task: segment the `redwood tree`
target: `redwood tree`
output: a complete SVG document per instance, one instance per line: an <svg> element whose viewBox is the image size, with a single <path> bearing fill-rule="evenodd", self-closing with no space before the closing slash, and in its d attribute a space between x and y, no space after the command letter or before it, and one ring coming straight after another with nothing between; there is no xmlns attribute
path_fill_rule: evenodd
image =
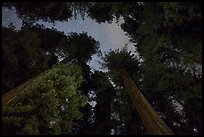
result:
<svg viewBox="0 0 204 137"><path fill-rule="evenodd" d="M134 55L130 55L130 52L127 52L125 48L121 51L110 51L108 54L107 53L103 59L104 61L103 66L108 67L110 74L110 75L114 82L115 82L121 86L125 86L124 87L128 93L136 109L142 120L144 125L146 128L149 134L160 135L172 135L174 134L171 130L159 116L152 106L150 104L136 85L129 75L127 71L129 71L133 73L135 73L139 70L139 66L138 68L139 63Z"/></svg>

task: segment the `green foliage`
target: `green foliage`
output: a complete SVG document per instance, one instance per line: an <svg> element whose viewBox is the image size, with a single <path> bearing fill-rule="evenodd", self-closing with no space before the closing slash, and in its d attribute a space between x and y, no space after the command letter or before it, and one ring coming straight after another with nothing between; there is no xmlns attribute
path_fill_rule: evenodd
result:
<svg viewBox="0 0 204 137"><path fill-rule="evenodd" d="M93 76L94 84L94 92L96 95L95 100L97 103L95 107L94 108L94 113L95 117L93 125L93 130L90 131L94 134L103 134L108 135L112 134L116 135L131 134L138 134L142 132L143 125L142 127L141 125L141 121L134 107L128 94L127 93L122 87L114 86L111 83L108 74L102 72L96 71L95 72Z"/></svg>
<svg viewBox="0 0 204 137"><path fill-rule="evenodd" d="M93 76L93 81L95 81L93 84L95 96L96 96L94 99L97 103L95 107L94 108L94 114L93 131L91 131L95 134L110 134L111 129L113 126L111 118L111 99L113 95L114 97L115 92L108 78L107 74L103 73L104 72L95 71L94 75Z"/></svg>
<svg viewBox="0 0 204 137"><path fill-rule="evenodd" d="M4 93L7 91L12 89L23 82L49 68L49 67L57 62L58 58L56 55L67 58L66 59L65 63L73 61L80 66L81 66L82 72L81 72L84 78L84 81L80 83L80 87L78 84L73 86L67 87L69 89L57 89L60 90L72 90L74 95L79 93L74 93L77 86L82 92L83 90L83 95L87 95L92 88L91 83L91 74L90 67L85 63L90 60L92 55L98 52L99 43L85 33L80 34L72 33L68 36L66 36L62 33L54 29L45 29L44 26L39 25L35 25L29 24L24 22L21 30L17 32L13 27L7 28L3 28L3 82L4 86L3 89ZM41 122L48 122L44 124L46 125L42 125L42 130L38 132L39 125L35 126L30 126L28 122L28 127L24 129L21 123L21 129L17 129L15 125L7 125L7 123L3 124L6 128L5 129L5 133L7 133L7 129L15 131L10 134L30 134L30 130L33 128L32 134L62 134L73 133L78 130L74 126L72 129L72 119L67 120L68 124L67 123L59 122L53 125L53 129L52 131L46 126L49 124L50 118ZM86 115L82 117L81 116L81 114L74 110L69 110L69 113L63 112L67 115L72 115L72 112L75 116L73 117L80 117L82 119L77 119L73 118L73 122L77 123L76 120L84 122L89 118L89 113L86 113L86 107L80 109ZM53 88L53 82L48 80L48 85L42 81L36 85L40 85L39 91L45 87L54 92L56 92ZM52 94L48 93L41 95L45 98L51 98ZM60 79L55 81L66 85L67 81ZM61 131L62 124L66 124L67 127ZM74 100L70 100L73 102L73 107L78 104ZM37 103L42 100L37 99L33 102ZM71 99L72 95L71 91L69 95ZM67 97L63 94L59 93L63 97ZM18 96L21 96L25 99L24 94ZM41 110L50 111L45 109L46 107ZM71 80L70 85L74 84ZM75 50L76 48L76 52L71 52ZM26 96L29 96L29 92ZM61 83L64 81L66 83ZM54 105L49 102L49 104Z"/></svg>
<svg viewBox="0 0 204 137"><path fill-rule="evenodd" d="M47 51L55 58L54 54L57 53L65 57L69 56L68 61L74 60L82 66L85 79L81 87L84 91L91 90L93 83L97 98L96 112L95 110L96 120L92 126L88 121L91 109L88 104L84 110L86 113L85 122L79 123L80 130L79 133L84 133L109 134L111 129L114 129L115 134L145 134L136 112L132 111L131 106L125 107L122 105L131 103L128 99L127 94L123 91L120 77L121 69L124 68L131 76L145 96L156 110L162 116L165 121L176 134L202 134L202 107L201 103L202 99L202 75L196 71L196 67L202 64L202 11L202 4L198 2L139 2L91 2L87 3L81 2L70 2L66 3L7 3L3 3L3 6L15 6L18 15L26 21L35 21L42 18L45 21L66 20L71 17L71 12L79 11L83 15L86 13L98 23L107 22L111 23L114 17L124 17L124 22L120 27L128 34L132 41L136 43L137 50L140 54L144 62L139 64L136 57L125 51L111 51L104 56L104 67L109 68L109 73L116 86L115 90L109 87L113 87L103 75L96 72L97 77L94 83L88 67L82 63L90 60L92 55L98 51L97 42L93 40L84 40L84 38L91 38L83 33L79 35L75 33L67 38L60 34L56 35L47 30L50 33L41 33L41 36L35 34L36 27L30 32L25 31L25 35L21 35L21 39L17 39L17 35L12 30L12 25L8 34L3 35L3 64L7 69L3 69L3 85L15 87L14 80L20 76L15 73L19 71L22 76L27 70L23 71L26 65L21 65L18 54L14 54L15 48L11 48L25 41L25 46L19 54L24 54L21 60L26 59L26 64L30 62L34 63L38 60L43 61L39 64L45 62L44 67L49 57L38 54L43 51L36 48L36 44L41 46L43 50ZM178 112L172 101L177 100L183 106L181 112ZM32 124L34 126L28 126L23 130L28 131L33 130L33 134L39 132L34 130L36 125ZM109 114L114 113L119 116L119 120ZM57 133L60 129L58 125L53 132ZM30 52L32 48L28 45L34 46L34 52ZM37 55L39 59L32 58ZM48 34L50 39L46 41ZM79 41L81 35L83 41ZM10 77L12 74L16 78ZM110 94L113 90L115 94ZM196 127L197 132L193 131ZM20 122L20 119L15 120ZM28 60L26 56L30 57Z"/></svg>
<svg viewBox="0 0 204 137"><path fill-rule="evenodd" d="M82 118L82 114L79 110L86 102L86 98L78 89L82 81L82 76L81 71L79 67L68 64L59 64L50 70L45 72L38 77L31 83L21 91L13 101L13 105L9 106L3 106L3 133L6 134L58 134L71 134L72 125L74 120Z"/></svg>
<svg viewBox="0 0 204 137"><path fill-rule="evenodd" d="M181 117L180 114L175 111L175 106L172 105L172 99L168 99L173 95L176 97L178 101L187 102L183 104L188 104L190 98L196 102L197 106L196 112L199 110L199 101L202 97L201 96L201 84L202 79L200 74L196 75L196 68L202 61L201 57L202 53L201 50L202 46L201 45L202 41L201 39L202 15L201 11L202 7L200 3L160 3L150 3L145 2L141 8L141 12L134 11L135 15L130 12L126 13L120 12L125 18L125 23L121 25L122 29L127 32L132 39L136 44L137 49L142 57L144 61L139 68L140 70L137 76L130 74L137 82L140 88L151 103L154 103L154 105L158 111L162 111L167 117L167 121L174 131L179 134L200 134L202 125L199 121L190 122L192 115L188 112L192 111L191 107L185 107L184 113L188 113L184 119L189 119L188 124L186 125L180 121ZM120 81L120 72L112 68L119 68L124 65L116 65L119 59L123 63L123 59L119 55L104 61L111 62L108 66L112 74ZM172 121L176 121L185 127L186 127L186 131L180 127L173 125ZM200 112L195 114L202 119ZM195 132L192 129L196 127L199 131ZM164 108L158 104L165 104ZM198 123L195 127L194 123ZM158 97L162 95L162 98Z"/></svg>
<svg viewBox="0 0 204 137"><path fill-rule="evenodd" d="M168 41L165 41L168 43L163 43L159 48L167 49L163 53L168 55L168 58L173 58L169 55L177 53L176 57L181 62L183 62L183 58L185 58L185 64L193 64L194 62L201 63L201 57L199 60L198 58L201 54L200 50L201 46L200 43L202 43L201 36L201 32L200 30L202 21L201 20L201 9L198 3L145 3L145 7L139 19L142 23L137 30L140 35L144 35L139 44L139 50L146 49L147 46L153 46L154 43L156 47L160 46L154 42L148 44L148 45L144 46L143 42L150 40L148 38L153 36L156 43L161 43L163 39L160 39L160 37L166 37ZM195 59L192 58L195 57ZM149 55L144 55L147 56ZM167 53L168 50L168 54Z"/></svg>
<svg viewBox="0 0 204 137"><path fill-rule="evenodd" d="M4 93L9 90L10 90L21 83L22 81L26 80L43 71L48 67L48 63L47 63L50 59L50 57L46 55L44 50L38 47L41 43L41 40L35 32L26 31L18 32L17 32L10 28L3 28L2 47L3 54L2 56L3 76L3 92L1 93Z"/></svg>
<svg viewBox="0 0 204 137"><path fill-rule="evenodd" d="M139 64L138 57L137 57L129 52L127 52L127 47L124 47L120 52L119 50L107 52L103 58L103 64L102 62L103 67L107 67L108 68L111 79L114 83L115 93L111 98L111 103L110 101L111 107L111 119L114 123L112 128L113 128L115 133L113 134L144 134L145 132L143 129L142 121L137 113L129 96L123 87L122 79L121 77L121 73L123 73L123 69L128 72L131 76L132 77L137 77L137 76L139 72ZM106 86L101 86L104 87Z"/></svg>
<svg viewBox="0 0 204 137"><path fill-rule="evenodd" d="M55 29L45 29L44 26L38 25L32 25L25 23L20 31L15 31L14 28L3 28L3 35L2 39L3 39L2 43L3 47L2 46L3 54L2 60L3 66L3 90L2 95L18 85L32 77L47 69L54 64L58 62L58 57L65 58L69 57L68 62L73 60L77 60L79 64L91 60L93 54L99 52L99 42L97 41L86 33L76 34L78 33L72 33L68 36L64 35L64 33L60 32Z"/></svg>
<svg viewBox="0 0 204 137"><path fill-rule="evenodd" d="M66 51L67 49L69 58L74 59L75 59L79 62L78 63L86 62L91 60L93 54L97 53L99 50L99 42L95 40L95 39L83 32L84 33L79 34L75 33L71 33L68 37L68 45L70 46L65 47L64 51L65 49Z"/></svg>
<svg viewBox="0 0 204 137"><path fill-rule="evenodd" d="M185 125L179 119L174 117L174 115L180 116L173 111L173 107L171 104L171 100L169 100L169 93L173 94L177 99L179 101L184 101L187 105L189 98L194 98L193 100L198 103L196 108L199 108L199 101L201 97L201 89L195 88L201 86L201 79L194 74L195 65L196 63L201 64L201 37L201 32L199 28L201 28L202 21L201 20L201 9L198 3L144 3L144 9L139 19L141 23L137 30L138 31L134 33L142 35L141 40L134 37L137 42L138 49L141 55L144 59L144 62L141 66L141 71L143 78L141 83L143 83L142 89L148 97L153 99L153 94L156 94L155 100L161 104L165 102L166 106L165 107L170 109L166 110L165 111L164 107L158 106L159 109L168 116L169 121L177 121L181 125ZM197 133L193 131L193 128L201 129L201 124L197 121L198 125L193 124L193 122L188 121L188 126L186 126L186 131L182 130L182 126L178 127L172 126L172 129L175 130L175 133L182 134L200 134L202 130L198 130ZM191 119L191 114L187 113L190 114L184 118ZM183 111L183 113L188 112L187 106ZM200 113L196 113L197 117L202 118ZM163 98L159 98L158 94L163 95ZM187 127L190 129L187 131ZM189 109L191 108L189 105Z"/></svg>
<svg viewBox="0 0 204 137"><path fill-rule="evenodd" d="M119 50L113 51L111 50L110 52L106 53L103 59L104 62L102 63L103 67L104 67L108 68L111 77L113 81L120 85L122 84L121 81L120 75L124 68L129 74L134 75L136 75L138 73L139 69L138 64L139 66L139 62L137 57L133 54L131 56L131 52L128 52L126 48L122 49L124 50Z"/></svg>
<svg viewBox="0 0 204 137"><path fill-rule="evenodd" d="M18 30L18 32L11 28L3 28L3 35L2 39L3 47L2 46L3 54L2 58L3 68L3 90L2 94L10 90L21 83L38 74L57 62L58 57L55 55L58 51L55 49L59 48L60 50L60 42L66 37L64 34L52 29L44 29L43 26L30 26L26 23L19 32ZM48 36L51 39L47 39Z"/></svg>

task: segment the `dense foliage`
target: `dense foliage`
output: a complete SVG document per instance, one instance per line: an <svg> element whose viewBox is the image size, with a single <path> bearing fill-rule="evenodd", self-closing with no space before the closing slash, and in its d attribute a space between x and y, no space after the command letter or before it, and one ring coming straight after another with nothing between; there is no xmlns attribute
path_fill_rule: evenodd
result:
<svg viewBox="0 0 204 137"><path fill-rule="evenodd" d="M42 72L58 62L61 59L66 58L67 61L78 60L79 63L86 62L90 60L92 55L98 52L99 42L94 39L86 33L76 34L78 33L71 33L67 36L63 33L58 31L55 29L48 29L41 25L34 25L24 24L20 31L16 31L13 25L8 28L3 27L2 30L3 35L2 36L2 52L3 82L3 89L2 94L7 92L16 86L20 84L38 74ZM83 46L80 49L79 46Z"/></svg>
<svg viewBox="0 0 204 137"><path fill-rule="evenodd" d="M66 134L70 134L72 129L72 124L74 120L81 118L83 114L78 110L86 104L86 98L78 89L82 81L82 76L80 68L71 64L58 64L48 71L44 72L30 83L30 84L21 91L19 93L13 101L12 105L4 106L3 111L2 117L3 121L3 133L6 134Z"/></svg>
<svg viewBox="0 0 204 137"><path fill-rule="evenodd" d="M11 123L3 121L6 126L11 126L6 131L21 134L147 134L147 133L140 118L123 86L120 73L125 69L150 103L175 134L202 134L202 72L200 69L202 66L202 4L198 2L93 2L83 3L85 2L41 3L24 3L6 2L2 6L10 7L14 6L19 17L25 21L21 31L17 32L12 28L2 28L3 36L2 46L3 52L2 64L3 68L3 90L2 94L12 89L23 82L44 71L49 69L53 64L57 63L59 56L65 58L64 63L71 62L76 64L81 67L81 74L85 80L78 86L73 87L81 91L82 96L87 96L89 102L94 101L98 104L93 108L89 103L79 109L83 114L82 119L73 118L73 123L68 121L63 122L74 127L66 127L68 132L61 131L58 123L50 130L48 125L49 119L46 124L41 126L42 130L37 129L38 124L31 121L36 121L36 117L23 119L21 113L19 119L15 117L10 119ZM111 23L114 18L118 19L123 16L124 22L121 27L135 44L135 50L139 53L138 57L125 50L126 49L107 52L103 58L103 66L108 68L108 72L106 73L96 71L92 72L87 62L91 60L93 54L99 53L99 43L85 33L78 34L72 32L68 37L56 30L37 25L32 24L39 20L48 21L66 21L76 14L76 10L84 16L85 14L99 23L106 22ZM18 116L16 110L28 111L34 110L35 107L16 105L13 113L8 107L4 112L3 117L8 108L9 115L14 116ZM37 95L27 94L28 97L36 96L42 97L41 93L33 92ZM21 124L16 121L21 121L22 125L29 124L28 128L23 128ZM55 93L46 92L51 95L47 97L52 99ZM58 103L50 102L54 106L59 105ZM12 128L12 121L17 123ZM54 107L50 110L57 111ZM81 100L76 97L75 100ZM67 115L73 111L67 112ZM51 89L55 88L47 86ZM16 131L22 128L19 132Z"/></svg>

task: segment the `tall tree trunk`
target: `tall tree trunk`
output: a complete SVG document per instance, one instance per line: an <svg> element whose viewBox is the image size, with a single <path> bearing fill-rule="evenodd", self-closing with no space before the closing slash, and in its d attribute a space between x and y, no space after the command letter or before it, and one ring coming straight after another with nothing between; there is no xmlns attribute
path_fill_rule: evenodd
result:
<svg viewBox="0 0 204 137"><path fill-rule="evenodd" d="M6 93L2 96L2 106L3 106L7 105L12 106L12 104L13 104L21 98L18 98L17 100L17 94L21 93L26 86L27 86L40 76L44 74L42 73L44 73L52 68L56 65L60 63L68 63L70 60L70 58L66 57L66 58L62 60L62 61L55 64L49 69L32 78L28 80L16 87L10 91Z"/></svg>
<svg viewBox="0 0 204 137"><path fill-rule="evenodd" d="M174 134L171 130L159 116L140 91L137 87L136 85L125 70L123 69L121 74L123 83L125 88L132 100L135 107L143 122L143 123L147 130L149 134L156 135L172 135Z"/></svg>
<svg viewBox="0 0 204 137"><path fill-rule="evenodd" d="M36 76L28 80L20 85L16 87L10 91L6 93L2 96L2 106L8 105L12 106L13 103L14 105L14 99L16 99L17 99L17 95L22 92L25 87L31 83L33 83L31 82L39 76L40 75ZM17 100L15 100L16 103Z"/></svg>

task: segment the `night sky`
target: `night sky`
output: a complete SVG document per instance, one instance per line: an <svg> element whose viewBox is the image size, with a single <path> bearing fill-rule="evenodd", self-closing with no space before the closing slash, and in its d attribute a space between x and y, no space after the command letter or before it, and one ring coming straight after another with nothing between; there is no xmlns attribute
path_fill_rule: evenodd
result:
<svg viewBox="0 0 204 137"><path fill-rule="evenodd" d="M51 23L39 21L36 23L41 24L42 24L46 27L51 28L55 28L59 31L61 31L67 34L71 32L75 32L79 33L83 31L86 32L96 40L100 42L100 48L102 52L106 52L112 49L114 50L119 48L121 49L126 43L128 46L128 50L131 50L135 55L135 48L133 45L133 43L129 42L129 38L125 34L125 33L119 26L123 21L123 19L120 19L119 23L118 23L114 20L112 24L104 23L99 24L97 23L93 20L85 16L85 17L84 21L79 14L76 20L74 17L73 19L68 21L69 22L60 22L58 21L54 23ZM15 13L16 13L15 9L9 10L8 8L2 7L2 25L4 26L8 26L12 21L13 25L17 28L15 29L18 30L21 28L22 22L17 16ZM102 61L95 55L94 54L93 58L89 64L90 64L91 68L98 70L101 70L97 60Z"/></svg>

